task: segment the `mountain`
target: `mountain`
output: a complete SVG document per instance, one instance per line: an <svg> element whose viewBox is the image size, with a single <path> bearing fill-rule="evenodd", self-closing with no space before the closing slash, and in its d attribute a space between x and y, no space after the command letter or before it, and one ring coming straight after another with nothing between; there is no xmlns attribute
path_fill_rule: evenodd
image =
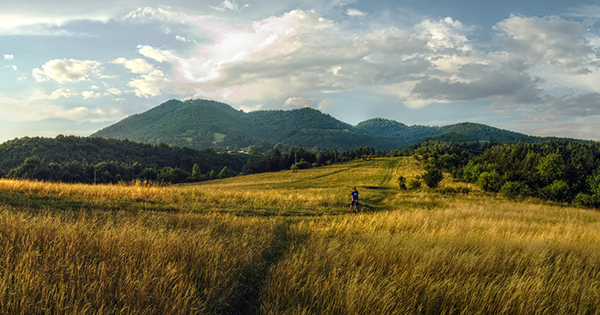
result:
<svg viewBox="0 0 600 315"><path fill-rule="evenodd" d="M538 142L547 140L552 138L535 137L482 124L467 122L444 126L422 126L418 125L410 126L391 120L380 118L375 118L360 123L355 127L373 134L389 138L397 142L399 146L404 147L426 139L458 142L487 141L497 143Z"/></svg>
<svg viewBox="0 0 600 315"><path fill-rule="evenodd" d="M173 146L200 149L211 147L216 149L247 150L254 148L261 150L269 150L276 145L281 149L288 150L294 147L313 148L322 151L336 149L343 151L366 146L384 150L390 150L411 145L426 139L462 142L477 142L482 141L496 143L538 142L556 138L534 137L482 124L468 122L444 126L410 126L389 119L377 118L364 121L355 126L345 123L315 109L307 108L288 110L255 111L247 113L220 102L205 100L171 100L143 113L134 115L92 134L92 137L123 139L139 142L154 144L164 143Z"/></svg>
<svg viewBox="0 0 600 315"><path fill-rule="evenodd" d="M92 134L91 137L114 138L154 144L163 143L174 146L202 149L207 147L237 149L246 149L252 146L261 146L265 149L269 149L278 144L284 149L295 147L347 150L364 146L375 147L379 149L390 150L398 147L396 141L357 128L312 108L306 108L291 110L256 111L248 113L236 110L224 103L206 100L170 100L146 112L134 115Z"/></svg>

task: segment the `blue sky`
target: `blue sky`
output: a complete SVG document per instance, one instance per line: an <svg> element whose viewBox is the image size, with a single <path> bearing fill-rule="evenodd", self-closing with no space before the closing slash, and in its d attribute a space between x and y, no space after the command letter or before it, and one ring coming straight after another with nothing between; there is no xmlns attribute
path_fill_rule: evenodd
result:
<svg viewBox="0 0 600 315"><path fill-rule="evenodd" d="M523 1L441 1L437 0L345 1L169 0L106 0L101 2L21 0L1 5L0 18L0 142L24 136L88 135L133 114L140 113L171 99L205 98L222 101L244 111L313 107L351 124L375 117L393 119L409 125L443 125L470 121L534 135L600 140L600 31L597 21L600 16L600 1L527 0Z"/></svg>

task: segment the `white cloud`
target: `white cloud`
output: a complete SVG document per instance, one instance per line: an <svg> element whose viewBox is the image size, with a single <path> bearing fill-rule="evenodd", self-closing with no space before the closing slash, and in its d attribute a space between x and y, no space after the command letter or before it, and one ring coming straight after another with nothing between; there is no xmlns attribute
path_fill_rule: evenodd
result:
<svg viewBox="0 0 600 315"><path fill-rule="evenodd" d="M177 23L182 23L188 18L187 14L178 9L168 6L162 6L157 8L149 7L138 8L138 9L131 11L123 16L123 20L153 20L151 19L159 20L164 22Z"/></svg>
<svg viewBox="0 0 600 315"><path fill-rule="evenodd" d="M81 92L81 96L82 95L84 99L92 98L96 98L101 96L103 94L92 91L85 91Z"/></svg>
<svg viewBox="0 0 600 315"><path fill-rule="evenodd" d="M36 121L54 118L60 118L72 120L76 122L93 121L93 122L112 121L121 119L125 116L121 109L117 108L110 108L106 109L96 108L89 108L81 106L73 108L69 108L62 106L56 104L56 100L39 91L33 91L26 99L18 99L7 97L0 95L0 118L18 122L29 121ZM54 95L75 95L77 94L64 89L60 89L52 93Z"/></svg>
<svg viewBox="0 0 600 315"><path fill-rule="evenodd" d="M59 97L63 97L67 98L73 95L77 95L77 93L73 92L69 89L58 89L45 98L49 99L54 100L61 98Z"/></svg>
<svg viewBox="0 0 600 315"><path fill-rule="evenodd" d="M99 74L101 70L101 63L96 61L67 59L57 59L46 62L42 67L42 69L34 68L32 73L34 77L38 82L47 81L50 79L54 80L59 83L66 82L75 82L85 80L90 76Z"/></svg>
<svg viewBox="0 0 600 315"><path fill-rule="evenodd" d="M15 71L19 70L18 69L15 65L6 65L5 68L11 69Z"/></svg>
<svg viewBox="0 0 600 315"><path fill-rule="evenodd" d="M521 57L532 65L543 63L548 64L567 72L577 74L583 74L590 73L600 65L597 60L600 52L597 46L591 44L592 40L598 41L598 37L587 32L580 23L566 20L555 16L541 18L535 17L528 17L513 16L497 24L494 28L498 33L495 39L501 46L503 50L512 55Z"/></svg>
<svg viewBox="0 0 600 315"><path fill-rule="evenodd" d="M357 9L352 8L348 8L348 9L346 13L347 15L355 17L359 16L363 16L366 14L361 11Z"/></svg>
<svg viewBox="0 0 600 315"><path fill-rule="evenodd" d="M5 60L10 60L14 59L14 55L10 54L5 54L4 57Z"/></svg>
<svg viewBox="0 0 600 315"><path fill-rule="evenodd" d="M117 96L122 94L124 93L120 90L116 88L108 88L106 94L104 95L112 95Z"/></svg>
<svg viewBox="0 0 600 315"><path fill-rule="evenodd" d="M150 64L144 59L138 58L130 60L123 58L119 58L112 61L112 63L117 64L123 65L127 69L134 73L139 74L148 74L154 72L154 67Z"/></svg>
<svg viewBox="0 0 600 315"><path fill-rule="evenodd" d="M208 6L211 7L211 8L222 12L228 10L234 11L238 11L249 6L249 4L244 5L240 8L236 1L232 0L233 1L225 0L219 5L221 6Z"/></svg>
<svg viewBox="0 0 600 315"><path fill-rule="evenodd" d="M312 105L315 103L316 99L312 98L290 97L286 101L284 105L287 106L307 107Z"/></svg>
<svg viewBox="0 0 600 315"><path fill-rule="evenodd" d="M156 96L161 95L161 90L168 87L169 81L163 72L159 70L155 70L148 74L143 75L131 81L127 85L134 89L135 95L139 97L143 97L147 98Z"/></svg>
<svg viewBox="0 0 600 315"><path fill-rule="evenodd" d="M148 58L154 59L155 60L159 62L169 61L172 57L172 53L169 51L157 49L150 46L144 45L138 45L137 47L139 51L139 53Z"/></svg>
<svg viewBox="0 0 600 315"><path fill-rule="evenodd" d="M332 107L336 105L336 102L332 100L328 99L325 99L320 102L319 103L317 109L318 109L322 111L327 108Z"/></svg>

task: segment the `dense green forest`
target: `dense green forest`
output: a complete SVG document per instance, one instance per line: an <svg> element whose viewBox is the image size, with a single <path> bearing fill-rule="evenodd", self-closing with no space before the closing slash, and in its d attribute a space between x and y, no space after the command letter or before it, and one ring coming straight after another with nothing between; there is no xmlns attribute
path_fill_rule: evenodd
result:
<svg viewBox="0 0 600 315"><path fill-rule="evenodd" d="M55 138L24 138L8 141L0 145L0 176L16 178L70 182L95 183L111 183L135 180L143 180L174 183L192 180L200 180L235 175L239 174L248 160L260 158L247 154L222 152L218 153L212 148L197 150L187 148L171 147L163 144L153 145L121 140L67 136L59 136Z"/></svg>
<svg viewBox="0 0 600 315"><path fill-rule="evenodd" d="M565 140L551 140L543 142L494 145L488 144L483 148L476 143L466 143L431 141L412 146L401 151L401 155L411 155L422 161L428 170L437 170L444 169L452 173L454 178L461 181L473 183L489 192L497 192L512 198L536 197L557 202L566 202L585 207L600 207L600 143Z"/></svg>

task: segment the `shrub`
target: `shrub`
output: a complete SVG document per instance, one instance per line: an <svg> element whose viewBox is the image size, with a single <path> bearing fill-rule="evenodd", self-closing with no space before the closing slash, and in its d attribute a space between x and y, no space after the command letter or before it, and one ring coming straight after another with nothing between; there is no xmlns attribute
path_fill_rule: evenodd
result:
<svg viewBox="0 0 600 315"><path fill-rule="evenodd" d="M595 208L597 205L597 199L595 195L590 195L583 193L580 192L574 199L572 203L573 203L574 206L590 208Z"/></svg>
<svg viewBox="0 0 600 315"><path fill-rule="evenodd" d="M401 175L398 179L398 184L400 189L405 190L407 189L406 182L406 178L405 178L402 176Z"/></svg>
<svg viewBox="0 0 600 315"><path fill-rule="evenodd" d="M522 197L530 194L529 188L526 184L522 182L513 181L509 181L504 183L500 189L500 193L506 196L506 197L513 198Z"/></svg>
<svg viewBox="0 0 600 315"><path fill-rule="evenodd" d="M569 190L570 190L569 186L565 181L561 180L555 180L553 183L545 187L540 190L540 194L542 197L556 201L564 201L568 199L569 195Z"/></svg>
<svg viewBox="0 0 600 315"><path fill-rule="evenodd" d="M421 183L420 178L414 178L410 180L409 179L407 186L407 188L413 190L422 188L421 187Z"/></svg>
<svg viewBox="0 0 600 315"><path fill-rule="evenodd" d="M423 175L423 179L426 185L431 188L436 188L439 184L443 178L443 175L440 169L436 168L431 168Z"/></svg>
<svg viewBox="0 0 600 315"><path fill-rule="evenodd" d="M502 179L500 175L496 171L495 169L490 172L485 172L481 173L478 179L476 184L481 188L486 191L497 192L502 186Z"/></svg>

